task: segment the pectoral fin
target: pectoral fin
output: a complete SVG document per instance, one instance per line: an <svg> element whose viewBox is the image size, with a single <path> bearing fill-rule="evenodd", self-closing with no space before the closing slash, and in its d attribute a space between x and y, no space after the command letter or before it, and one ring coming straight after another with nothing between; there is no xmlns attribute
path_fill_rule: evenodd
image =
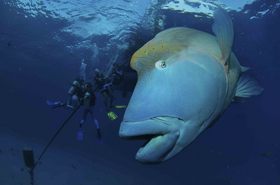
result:
<svg viewBox="0 0 280 185"><path fill-rule="evenodd" d="M258 83L255 79L246 75L242 75L239 80L238 83L235 96L238 98L249 98L249 97L258 95L262 93L263 89Z"/></svg>

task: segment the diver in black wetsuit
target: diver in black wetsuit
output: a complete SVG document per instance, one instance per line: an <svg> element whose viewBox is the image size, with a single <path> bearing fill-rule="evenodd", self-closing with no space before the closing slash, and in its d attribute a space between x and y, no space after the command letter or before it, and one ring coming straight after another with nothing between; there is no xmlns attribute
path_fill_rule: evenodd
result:
<svg viewBox="0 0 280 185"><path fill-rule="evenodd" d="M47 104L53 108L66 107L72 109L76 108L79 104L80 106L80 102L83 96L83 92L84 84L86 80L86 70L87 64L85 63L83 58L81 64L80 68L80 72L79 77L76 78L72 83L68 91L68 97L66 102L60 101L53 101L47 100Z"/></svg>
<svg viewBox="0 0 280 185"><path fill-rule="evenodd" d="M47 103L50 107L55 108L64 107L68 108L73 109L79 105L83 95L83 90L84 82L82 79L76 78L72 83L68 91L68 97L66 102L60 101L53 101L47 100Z"/></svg>
<svg viewBox="0 0 280 185"><path fill-rule="evenodd" d="M113 66L111 76L111 80L113 85L117 85L116 86L121 84L123 80L124 75L120 65L115 63L114 65L113 63Z"/></svg>
<svg viewBox="0 0 280 185"><path fill-rule="evenodd" d="M87 119L88 115L90 115L91 119L94 123L96 128L97 134L98 139L101 139L100 125L99 124L97 120L98 119L95 119L93 114L92 107L95 105L96 97L93 90L92 86L90 83L86 83L84 87L84 91L83 93L84 95L81 102L82 102L83 108L84 108L82 120L80 122L80 128L77 134L77 139L79 140L83 140L83 132L82 128Z"/></svg>
<svg viewBox="0 0 280 185"><path fill-rule="evenodd" d="M66 102L60 101L53 101L47 100L47 104L53 108L64 107L70 108L70 109L74 110L80 106L84 109L82 118L80 122L80 126L77 135L77 139L82 141L84 136L82 128L84 123L86 122L88 115L90 115L94 124L96 128L98 139L101 139L101 135L99 122L94 118L92 108L95 104L95 100L96 98L91 84L89 83L85 83L86 79L86 65L83 60L81 64L79 77L73 81L68 91L68 98Z"/></svg>
<svg viewBox="0 0 280 185"><path fill-rule="evenodd" d="M99 91L102 95L104 99L104 103L106 111L107 111L107 115L109 119L113 120L117 119L117 115L113 112L109 110L113 107L114 96L113 95L112 87L112 83L111 79L106 77L97 69L95 69L95 76L94 78L95 90Z"/></svg>

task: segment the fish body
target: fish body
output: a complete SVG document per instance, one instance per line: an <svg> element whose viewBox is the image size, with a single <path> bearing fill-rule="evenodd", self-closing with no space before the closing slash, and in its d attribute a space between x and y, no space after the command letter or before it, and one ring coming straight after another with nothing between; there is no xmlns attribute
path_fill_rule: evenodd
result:
<svg viewBox="0 0 280 185"><path fill-rule="evenodd" d="M130 64L133 69L137 71L138 79L137 83L120 127L119 136L126 138L144 136L151 139L146 145L140 148L136 155L136 159L142 162L161 162L174 156L191 143L207 128L209 128L231 103L236 96L241 97L248 97L259 94L263 90L257 84L246 78L241 78L241 74L247 69L240 65L235 55L231 50L233 39L233 32L232 23L229 17L224 10L218 9L215 15L215 21L213 25L213 31L215 35L189 28L181 27L171 28L159 33L141 48L133 54Z"/></svg>

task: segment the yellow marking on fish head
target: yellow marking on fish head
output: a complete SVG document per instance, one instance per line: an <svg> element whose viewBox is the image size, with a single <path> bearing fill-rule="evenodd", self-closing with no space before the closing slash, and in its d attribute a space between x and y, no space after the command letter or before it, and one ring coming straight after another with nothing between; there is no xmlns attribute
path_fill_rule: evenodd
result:
<svg viewBox="0 0 280 185"><path fill-rule="evenodd" d="M166 41L155 38L150 41L146 43L143 47L136 51L133 55L130 62L131 67L137 71L141 69L142 70L151 69L149 68L154 67L156 62L160 60L164 60L170 56L171 55L181 50L183 48L178 45L178 44L170 42L166 42Z"/></svg>

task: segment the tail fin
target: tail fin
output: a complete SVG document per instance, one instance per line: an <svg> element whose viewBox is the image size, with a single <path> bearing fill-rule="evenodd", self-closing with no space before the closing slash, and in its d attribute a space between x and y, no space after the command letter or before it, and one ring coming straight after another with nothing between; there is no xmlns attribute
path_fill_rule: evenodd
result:
<svg viewBox="0 0 280 185"><path fill-rule="evenodd" d="M221 8L218 8L214 13L214 23L212 27L212 29L215 34L217 38L218 43L222 53L222 60L223 60L225 64L228 59L230 55L234 37L233 25L231 19L227 13L226 11Z"/></svg>
<svg viewBox="0 0 280 185"><path fill-rule="evenodd" d="M238 83L235 96L239 98L248 98L252 96L260 95L263 91L264 90L263 88L259 86L258 82L254 79L246 75L242 75L239 80Z"/></svg>

